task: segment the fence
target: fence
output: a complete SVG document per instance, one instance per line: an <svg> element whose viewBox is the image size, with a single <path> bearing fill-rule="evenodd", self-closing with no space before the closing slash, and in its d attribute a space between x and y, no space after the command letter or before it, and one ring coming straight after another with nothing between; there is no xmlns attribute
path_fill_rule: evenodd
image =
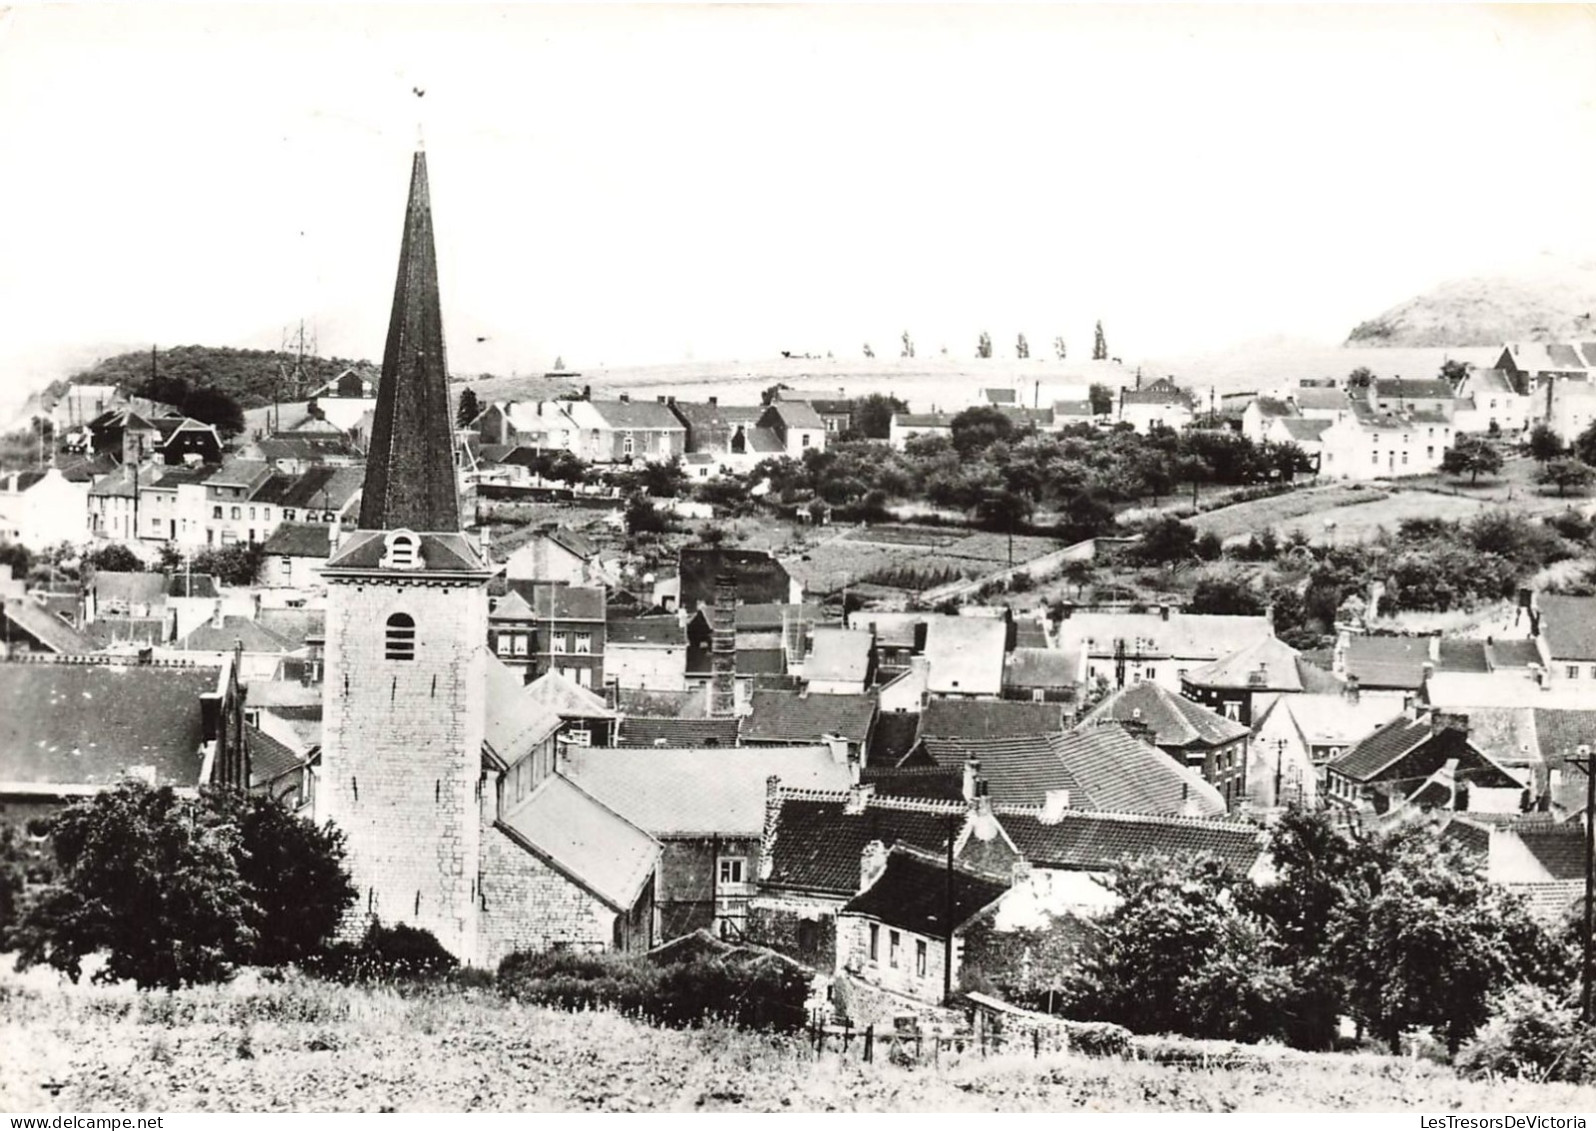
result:
<svg viewBox="0 0 1596 1131"><path fill-rule="evenodd" d="M1087 539L1064 548L1014 566L1003 566L982 575L948 583L920 594L918 600L928 605L967 595L989 584L1004 584L1020 574L1026 574L1039 581L1068 561L1091 560L1095 555L1097 539Z"/></svg>
<svg viewBox="0 0 1596 1131"><path fill-rule="evenodd" d="M825 1024L813 1019L803 1035L817 1056L831 1051L844 1059L853 1057L866 1065L885 1057L888 1063L911 1065L939 1065L945 1056L950 1060L972 1054L983 1058L1004 1053L1027 1055L1038 1058L1043 1055L1066 1051L1071 1046L1063 1029L1049 1033L1037 1027L1024 1032L1006 1033L980 1025L951 1032L932 1032L868 1026L861 1029L846 1025Z"/></svg>

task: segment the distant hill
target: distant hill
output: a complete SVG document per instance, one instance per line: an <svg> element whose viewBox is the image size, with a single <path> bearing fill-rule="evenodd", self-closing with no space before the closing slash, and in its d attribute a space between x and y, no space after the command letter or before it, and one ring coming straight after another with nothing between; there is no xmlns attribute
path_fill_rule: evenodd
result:
<svg viewBox="0 0 1596 1131"><path fill-rule="evenodd" d="M294 390L284 382L284 373L292 375L300 360L297 355L286 352L199 346L195 345L156 351L154 369L164 379L180 378L193 388L209 388L225 393L245 409L268 405L275 399L293 399ZM70 384L119 384L129 387L142 386L152 375L152 359L149 351L136 351L105 358L67 378ZM375 376L378 368L368 361L308 356L302 359L306 389L318 387L350 367Z"/></svg>
<svg viewBox="0 0 1596 1131"><path fill-rule="evenodd" d="M1394 307L1353 329L1346 346L1467 347L1499 345L1506 341L1540 341L1596 338L1596 264L1546 266L1522 275L1479 277L1448 282Z"/></svg>

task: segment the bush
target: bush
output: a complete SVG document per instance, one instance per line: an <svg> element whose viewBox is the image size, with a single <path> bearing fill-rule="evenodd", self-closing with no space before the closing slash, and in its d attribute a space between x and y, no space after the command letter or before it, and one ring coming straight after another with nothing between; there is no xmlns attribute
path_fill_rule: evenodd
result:
<svg viewBox="0 0 1596 1131"><path fill-rule="evenodd" d="M458 966L458 960L442 946L431 932L403 924L387 927L374 920L360 944L340 943L327 948L306 963L307 970L319 977L344 983L369 982L408 982L432 980L451 974Z"/></svg>
<svg viewBox="0 0 1596 1131"><path fill-rule="evenodd" d="M1519 984L1499 996L1493 1004L1490 1018L1476 1036L1460 1050L1456 1066L1464 1075L1474 1077L1516 1077L1541 1081L1563 1081L1583 1083L1596 1079L1596 1037L1581 1025L1577 1009L1542 988Z"/></svg>
<svg viewBox="0 0 1596 1131"><path fill-rule="evenodd" d="M511 954L499 965L500 992L516 1001L569 1010L607 1008L665 1026L681 1028L716 1020L751 1029L797 1031L808 1021L805 1005L809 992L809 975L801 968L773 955L745 951L721 957L700 956L672 965L656 965L639 958L606 953L557 951L533 954Z"/></svg>
<svg viewBox="0 0 1596 1131"><path fill-rule="evenodd" d="M1069 1021L1064 1023L1071 1049L1090 1056L1125 1056L1130 1048L1131 1032L1121 1025L1108 1022L1083 1022Z"/></svg>

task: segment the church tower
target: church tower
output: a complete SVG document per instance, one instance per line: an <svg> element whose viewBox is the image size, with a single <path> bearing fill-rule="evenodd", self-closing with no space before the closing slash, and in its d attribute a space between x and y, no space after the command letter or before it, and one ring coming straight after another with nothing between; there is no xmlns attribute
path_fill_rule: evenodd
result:
<svg viewBox="0 0 1596 1131"><path fill-rule="evenodd" d="M452 427L425 154L415 153L393 303L383 360L357 530L342 541L324 569L328 590L322 760L317 802L317 819L331 819L347 834L348 864L359 898L345 929L358 934L373 917L428 929L464 963L476 956L479 910L480 776L486 702L487 569L475 547L462 535L452 447Z"/></svg>

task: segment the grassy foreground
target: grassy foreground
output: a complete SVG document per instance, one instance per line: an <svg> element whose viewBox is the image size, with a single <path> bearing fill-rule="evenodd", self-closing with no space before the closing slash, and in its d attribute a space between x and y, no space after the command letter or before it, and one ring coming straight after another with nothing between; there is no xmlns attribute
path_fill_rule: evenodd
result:
<svg viewBox="0 0 1596 1131"><path fill-rule="evenodd" d="M724 1030L660 1031L609 1013L567 1014L505 1003L490 991L444 989L415 996L297 981L141 995L126 989L47 987L0 980L0 1109L16 1112L497 1110L1104 1111L1466 1110L1572 1111L1596 1109L1596 1089L1509 1081L1492 1084L1459 1080L1442 1065L1370 1056L1286 1056L1255 1068L1164 1067L1147 1061L1096 1060L1070 1055L945 1058L938 1068L895 1066L886 1055L869 1065L831 1051L817 1055L801 1042ZM63 1085L53 1097L46 1083Z"/></svg>

